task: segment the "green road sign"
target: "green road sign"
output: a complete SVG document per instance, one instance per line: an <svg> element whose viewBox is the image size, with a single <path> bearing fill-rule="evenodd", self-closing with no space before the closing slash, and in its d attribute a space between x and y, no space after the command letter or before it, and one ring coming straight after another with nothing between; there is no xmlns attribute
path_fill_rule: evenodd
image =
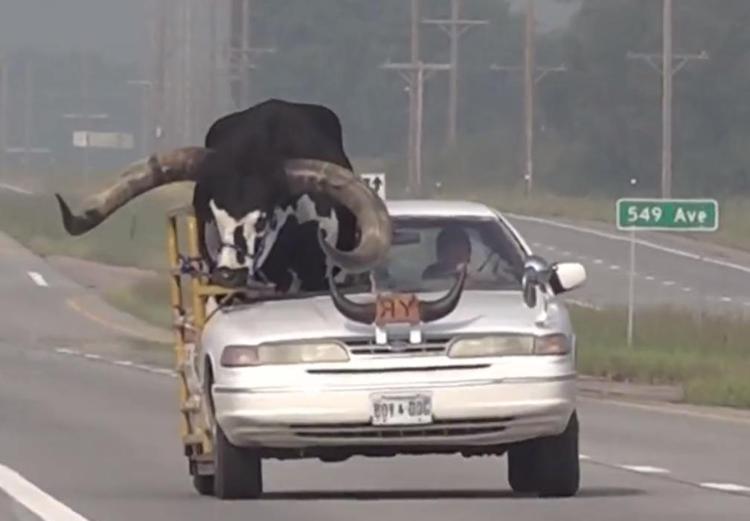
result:
<svg viewBox="0 0 750 521"><path fill-rule="evenodd" d="M674 231L714 231L718 229L719 221L719 209L717 201L706 199L619 199L617 203L617 227L621 230L651 230Z"/></svg>

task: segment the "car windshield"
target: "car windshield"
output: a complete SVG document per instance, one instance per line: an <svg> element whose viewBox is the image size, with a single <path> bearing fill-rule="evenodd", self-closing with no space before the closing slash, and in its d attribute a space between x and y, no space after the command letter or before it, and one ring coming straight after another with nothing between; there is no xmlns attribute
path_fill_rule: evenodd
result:
<svg viewBox="0 0 750 521"><path fill-rule="evenodd" d="M511 231L498 219L462 218L426 218L396 217L394 221L394 233L392 246L386 261L372 274L378 291L441 291L450 288L455 279L456 267L462 263L468 263L466 288L482 290L520 290L525 253Z"/></svg>

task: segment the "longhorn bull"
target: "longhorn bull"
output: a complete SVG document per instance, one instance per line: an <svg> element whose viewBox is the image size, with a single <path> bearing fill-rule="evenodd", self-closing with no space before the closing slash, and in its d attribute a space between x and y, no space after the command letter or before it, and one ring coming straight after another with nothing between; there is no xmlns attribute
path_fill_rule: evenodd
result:
<svg viewBox="0 0 750 521"><path fill-rule="evenodd" d="M153 189L170 183L194 181L193 205L197 219L201 252L211 271L213 281L226 287L241 287L254 280L269 281L282 291L306 290L317 291L326 289L339 271L366 272L383 261L391 243L392 224L384 203L365 183L353 174L352 166L344 150L340 120L332 110L323 106L272 99L222 118L214 123L207 134L204 147L185 147L152 156L125 169L115 184L85 200L81 213L73 213L63 197L56 193L65 229L72 235L80 235L90 231L131 200ZM360 322L366 313L344 304L340 294L333 292L341 312ZM456 306L458 295L455 290L440 302L431 303L446 311ZM217 246L211 249L206 231L214 233ZM426 313L433 321L438 315Z"/></svg>

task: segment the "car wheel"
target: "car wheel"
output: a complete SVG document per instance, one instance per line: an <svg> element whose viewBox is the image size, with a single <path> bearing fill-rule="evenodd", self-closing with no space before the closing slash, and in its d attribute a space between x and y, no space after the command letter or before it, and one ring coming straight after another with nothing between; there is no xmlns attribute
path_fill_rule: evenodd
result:
<svg viewBox="0 0 750 521"><path fill-rule="evenodd" d="M547 437L536 440L535 461L537 491L541 497L567 497L574 496L578 491L580 483L579 440L579 425L576 411L574 411L564 432L556 436Z"/></svg>
<svg viewBox="0 0 750 521"><path fill-rule="evenodd" d="M524 494L537 492L536 474L534 464L534 455L535 455L533 442L523 442L508 449L507 463L508 467L508 480L512 490L517 493Z"/></svg>
<svg viewBox="0 0 750 521"><path fill-rule="evenodd" d="M220 499L251 499L258 498L262 493L262 468L261 459L254 450L235 446L227 439L221 427L216 424L216 431L214 453L215 470L214 483L214 495Z"/></svg>
<svg viewBox="0 0 750 521"><path fill-rule="evenodd" d="M195 475L192 477L193 481L193 485L195 489L200 495L207 496L212 496L214 493L214 476L210 475Z"/></svg>

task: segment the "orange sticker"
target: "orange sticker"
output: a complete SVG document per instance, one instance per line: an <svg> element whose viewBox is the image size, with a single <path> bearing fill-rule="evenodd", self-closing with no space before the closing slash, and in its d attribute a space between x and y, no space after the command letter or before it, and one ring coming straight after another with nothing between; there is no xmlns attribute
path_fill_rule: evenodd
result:
<svg viewBox="0 0 750 521"><path fill-rule="evenodd" d="M389 294L387 295L378 295L376 302L376 325L381 326L388 324L408 323L414 325L421 322L420 303L415 294Z"/></svg>

